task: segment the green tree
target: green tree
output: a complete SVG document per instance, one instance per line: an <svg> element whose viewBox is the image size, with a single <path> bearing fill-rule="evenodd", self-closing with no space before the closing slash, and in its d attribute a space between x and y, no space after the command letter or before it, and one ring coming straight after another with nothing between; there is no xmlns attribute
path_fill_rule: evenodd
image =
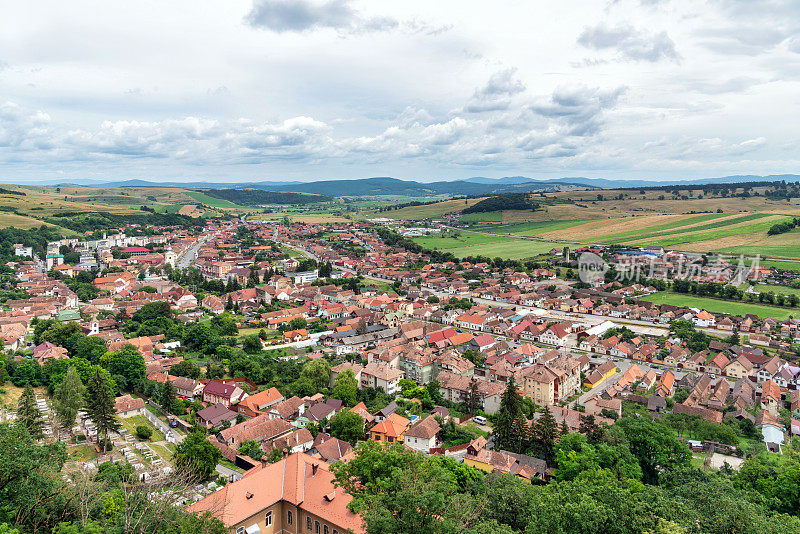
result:
<svg viewBox="0 0 800 534"><path fill-rule="evenodd" d="M127 384L132 384L145 378L146 374L146 365L142 355L132 344L126 344L121 347L119 351L106 353L101 359L101 363L109 372L113 376L119 375L125 377Z"/></svg>
<svg viewBox="0 0 800 534"><path fill-rule="evenodd" d="M264 454L260 443L253 440L243 442L238 450L243 454L247 455L255 460L260 460Z"/></svg>
<svg viewBox="0 0 800 534"><path fill-rule="evenodd" d="M352 369L346 369L339 373L334 380L334 387L331 395L333 398L341 400L346 406L352 407L357 403L358 391L358 383Z"/></svg>
<svg viewBox="0 0 800 534"><path fill-rule="evenodd" d="M42 430L44 423L41 412L38 408L33 388L29 382L26 384L23 392L18 401L17 420L28 432L33 438L38 439L42 437Z"/></svg>
<svg viewBox="0 0 800 534"><path fill-rule="evenodd" d="M86 389L75 367L70 365L63 380L56 386L53 397L53 407L60 424L66 429L71 430L75 423L78 411L83 407L84 403Z"/></svg>
<svg viewBox="0 0 800 534"><path fill-rule="evenodd" d="M161 385L159 399L159 403L163 409L169 413L175 413L177 406L176 388L171 381L166 381Z"/></svg>
<svg viewBox="0 0 800 534"><path fill-rule="evenodd" d="M501 398L500 407L496 415L495 422L493 429L496 437L496 445L498 449L510 450L513 452L521 452L518 450L511 450L519 447L519 436L514 434L514 428L520 418L524 418L523 403L522 398L517 389L513 375L507 383L506 388Z"/></svg>
<svg viewBox="0 0 800 534"><path fill-rule="evenodd" d="M136 425L135 430L137 439L148 441L152 435L152 430L149 426L145 425Z"/></svg>
<svg viewBox="0 0 800 534"><path fill-rule="evenodd" d="M182 442L177 445L173 455L173 459L176 466L189 472L201 479L206 479L210 477L221 458L221 452L211 443L207 440L205 435L202 432L196 431L188 435Z"/></svg>
<svg viewBox="0 0 800 534"><path fill-rule="evenodd" d="M100 438L103 437L102 446L102 451L104 454L109 432L119 430L121 426L116 416L115 403L115 396L113 392L112 385L104 373L98 369L88 381L86 389L85 407L88 417L95 425L97 432L97 441L100 445Z"/></svg>
<svg viewBox="0 0 800 534"><path fill-rule="evenodd" d="M332 436L355 445L360 440L364 440L365 430L364 420L357 414L348 410L342 410L332 419L330 427Z"/></svg>
<svg viewBox="0 0 800 534"><path fill-rule="evenodd" d="M263 346L260 339L258 335L253 334L243 337L242 347L245 352L249 354L257 354L263 350Z"/></svg>
<svg viewBox="0 0 800 534"><path fill-rule="evenodd" d="M23 528L27 531L47 532L57 518L72 513L70 490L66 487L61 472L67 457L65 445L59 442L38 445L23 426L0 423L0 503L0 523L6 522Z"/></svg>
<svg viewBox="0 0 800 534"><path fill-rule="evenodd" d="M555 465L555 444L558 437L558 426L548 406L544 406L539 418L534 425L533 430L533 445L534 449L540 457L546 461L548 465Z"/></svg>
<svg viewBox="0 0 800 534"><path fill-rule="evenodd" d="M327 387L330 381L331 373L331 368L329 362L323 358L318 358L305 363L301 371L301 378L305 378L309 380L317 393Z"/></svg>
<svg viewBox="0 0 800 534"><path fill-rule="evenodd" d="M624 431L630 446L630 450L640 463L644 482L654 484L658 482L658 472L664 469L675 469L688 466L691 455L686 445L676 439L672 430L664 424L656 423L646 418L624 418L616 423Z"/></svg>
<svg viewBox="0 0 800 534"><path fill-rule="evenodd" d="M367 534L398 534L405 533L426 534L487 533L492 532L509 533L510 529L501 527L494 522L487 522L479 513L482 506L480 499L468 493L460 493L456 476L438 459L428 459L416 453L404 450L402 443L387 447L369 441L358 444L355 458L346 463L340 461L332 467L338 484L354 497L351 507L365 520Z"/></svg>
<svg viewBox="0 0 800 534"><path fill-rule="evenodd" d="M482 400L478 388L478 384L476 379L473 376L470 380L469 387L465 401L467 412L474 415L482 405Z"/></svg>

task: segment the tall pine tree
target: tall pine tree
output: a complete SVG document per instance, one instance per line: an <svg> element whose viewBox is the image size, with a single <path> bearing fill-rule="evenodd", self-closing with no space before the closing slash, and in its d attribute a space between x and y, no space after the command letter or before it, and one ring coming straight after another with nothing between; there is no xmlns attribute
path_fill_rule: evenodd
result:
<svg viewBox="0 0 800 534"><path fill-rule="evenodd" d="M104 455L109 432L119 430L121 426L116 416L115 401L115 396L110 385L109 381L103 373L98 369L89 379L86 390L86 400L85 407L88 415L96 427L97 431L97 441L100 445L100 437L103 436L102 447L102 451Z"/></svg>
<svg viewBox="0 0 800 534"><path fill-rule="evenodd" d="M26 428L28 432L34 439L38 439L42 437L42 428L44 423L41 412L39 411L33 389L29 382L25 387L23 392L19 400L17 414L17 421Z"/></svg>
<svg viewBox="0 0 800 534"><path fill-rule="evenodd" d="M473 377L470 381L466 399L466 404L467 410L470 414L474 414L481 406L480 394L478 390L478 385L477 380Z"/></svg>
<svg viewBox="0 0 800 534"><path fill-rule="evenodd" d="M539 457L545 460L548 465L555 465L555 443L558 437L558 426L548 406L544 406L541 414L534 427L533 445Z"/></svg>
<svg viewBox="0 0 800 534"><path fill-rule="evenodd" d="M522 403L522 399L516 387L515 381L512 375L501 398L500 407L495 420L494 432L496 436L496 447L499 449L512 449L517 447L518 440L514 436L515 425L518 426L518 419L524 416Z"/></svg>
<svg viewBox="0 0 800 534"><path fill-rule="evenodd" d="M169 413L173 413L176 403L176 391L174 385L170 381L166 381L161 385L160 403L162 408Z"/></svg>

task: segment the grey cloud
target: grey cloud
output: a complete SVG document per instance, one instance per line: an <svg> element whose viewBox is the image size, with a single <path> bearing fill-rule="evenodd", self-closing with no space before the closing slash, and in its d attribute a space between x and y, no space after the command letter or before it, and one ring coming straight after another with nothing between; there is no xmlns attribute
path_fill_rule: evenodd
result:
<svg viewBox="0 0 800 534"><path fill-rule="evenodd" d="M503 110L508 109L510 102L510 98L525 91L526 86L516 75L517 68L508 68L495 73L490 78L486 85L481 88L476 90L472 97L465 107L466 111L472 113Z"/></svg>
<svg viewBox="0 0 800 534"><path fill-rule="evenodd" d="M631 26L623 26L611 27L601 24L594 27L586 27L578 38L578 43L587 48L598 50L615 49L623 59L633 61L641 61L656 62L662 60L678 61L680 57L675 48L675 44L666 32L651 34L644 33Z"/></svg>
<svg viewBox="0 0 800 534"><path fill-rule="evenodd" d="M351 33L361 33L390 30L396 28L399 24L397 20L387 17L365 18L350 6L350 0L273 0L254 0L252 8L245 21L253 27L268 29L278 33L289 32L303 32L311 30L328 28Z"/></svg>

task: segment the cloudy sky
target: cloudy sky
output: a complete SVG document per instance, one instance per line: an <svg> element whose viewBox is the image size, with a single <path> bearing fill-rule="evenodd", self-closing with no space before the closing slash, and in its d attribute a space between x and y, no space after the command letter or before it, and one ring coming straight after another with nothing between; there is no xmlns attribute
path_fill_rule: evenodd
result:
<svg viewBox="0 0 800 534"><path fill-rule="evenodd" d="M386 176L427 181L475 176L667 178L800 172L800 3L796 0L573 0L566 2L517 1L203 0L137 1L4 2L0 19L0 182L64 179L293 180Z"/></svg>

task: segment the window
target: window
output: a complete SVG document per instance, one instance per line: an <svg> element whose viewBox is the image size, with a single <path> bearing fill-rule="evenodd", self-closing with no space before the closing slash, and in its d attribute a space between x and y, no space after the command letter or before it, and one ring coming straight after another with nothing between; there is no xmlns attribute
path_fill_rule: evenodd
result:
<svg viewBox="0 0 800 534"><path fill-rule="evenodd" d="M329 534L329 529L328 525L324 525L323 529L323 533L325 534Z"/></svg>
<svg viewBox="0 0 800 534"><path fill-rule="evenodd" d="M288 511L287 512L287 523L288 525L292 525L293 520L292 511L290 510Z"/></svg>
<svg viewBox="0 0 800 534"><path fill-rule="evenodd" d="M320 523L319 521L315 521L315 534L320 534Z"/></svg>
<svg viewBox="0 0 800 534"><path fill-rule="evenodd" d="M338 530L337 529L333 529L333 534L339 534Z"/></svg>
<svg viewBox="0 0 800 534"><path fill-rule="evenodd" d="M307 517L307 530L311 531L312 529L312 521L310 517Z"/></svg>
<svg viewBox="0 0 800 534"><path fill-rule="evenodd" d="M270 511L265 515L265 526L271 526L273 523L273 513L274 512Z"/></svg>
<svg viewBox="0 0 800 534"><path fill-rule="evenodd" d="M236 529L236 534L244 534L245 532L245 527L241 526Z"/></svg>

